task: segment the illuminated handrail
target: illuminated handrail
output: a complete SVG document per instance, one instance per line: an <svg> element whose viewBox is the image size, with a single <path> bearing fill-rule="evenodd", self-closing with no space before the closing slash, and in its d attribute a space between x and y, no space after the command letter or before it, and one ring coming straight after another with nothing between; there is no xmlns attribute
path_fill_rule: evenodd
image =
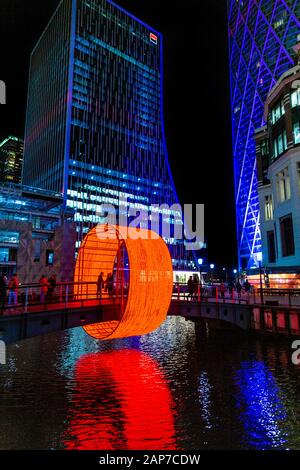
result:
<svg viewBox="0 0 300 470"><path fill-rule="evenodd" d="M31 307L40 307L40 311L47 310L61 309L63 307L67 309L78 308L86 306L89 304L99 305L104 304L115 304L120 302L128 297L128 292L129 286L126 282L123 287L122 294L116 292L116 283L114 283L114 288L111 298L105 286L97 293L97 283L93 282L57 282L54 291L49 293L48 285L44 290L44 296L42 296L42 286L37 283L28 283L19 285L16 296L10 293L11 289L7 288L6 298L3 307L0 304L0 312L9 313L25 313L29 312ZM229 289L227 285L223 295L220 289L220 284L195 284L195 290L192 295L189 292L187 284L175 282L173 286L173 290L172 297L173 301L188 302L202 302L231 303L257 305L261 304L260 288L253 288L250 292L246 292L243 288L240 294L234 289ZM296 306L300 306L300 289L291 289L263 288L263 295L264 303L268 304L268 298L270 298L270 304L278 301L278 305L284 305L289 307ZM75 286L83 286L76 291L80 293L74 293ZM91 291L96 293L91 295ZM17 303L14 303L16 297Z"/></svg>
<svg viewBox="0 0 300 470"><path fill-rule="evenodd" d="M17 289L6 289L6 297L3 305L0 305L0 311L7 313L11 312L18 313L28 313L31 307L40 307L40 310L54 310L56 306L59 310L63 306L66 308L76 308L85 306L95 303L100 305L103 303L117 304L121 299L127 298L127 293L126 286L124 286L124 296L117 295L114 290L110 297L104 286L101 290L97 289L98 284L91 282L78 283L70 282L58 282L53 290L49 289L50 285L42 286L36 283L20 284ZM83 287L79 295L74 293L74 287L80 285ZM93 286L95 288L89 291L89 286ZM97 293L91 296L91 291L95 291Z"/></svg>

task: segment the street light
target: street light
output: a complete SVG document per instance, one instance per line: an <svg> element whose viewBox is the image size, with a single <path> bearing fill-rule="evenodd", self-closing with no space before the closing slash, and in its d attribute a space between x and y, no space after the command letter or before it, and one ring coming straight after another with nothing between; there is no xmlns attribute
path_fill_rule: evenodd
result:
<svg viewBox="0 0 300 470"><path fill-rule="evenodd" d="M200 286L202 286L202 280L201 267L203 264L203 258L199 258L198 261L199 269L200 281L199 279L200 283Z"/></svg>
<svg viewBox="0 0 300 470"><path fill-rule="evenodd" d="M233 272L235 274L237 274L237 269L234 269Z"/></svg>
<svg viewBox="0 0 300 470"><path fill-rule="evenodd" d="M213 278L212 276L212 272L215 267L215 265L214 264L210 264L211 276L210 275L211 279L211 283Z"/></svg>

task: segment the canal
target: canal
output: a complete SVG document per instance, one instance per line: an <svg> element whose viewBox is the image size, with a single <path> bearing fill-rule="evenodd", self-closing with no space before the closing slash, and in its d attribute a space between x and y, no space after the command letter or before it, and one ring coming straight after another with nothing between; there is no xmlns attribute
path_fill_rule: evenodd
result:
<svg viewBox="0 0 300 470"><path fill-rule="evenodd" d="M194 324L179 318L169 318L159 330L145 337L103 342L98 342L89 337L79 328L22 342L9 347L7 366L0 366L0 449L24 449L159 450L176 449L180 450L219 449L300 449L300 367L291 364L291 344L287 341L262 340L225 332L195 332Z"/></svg>

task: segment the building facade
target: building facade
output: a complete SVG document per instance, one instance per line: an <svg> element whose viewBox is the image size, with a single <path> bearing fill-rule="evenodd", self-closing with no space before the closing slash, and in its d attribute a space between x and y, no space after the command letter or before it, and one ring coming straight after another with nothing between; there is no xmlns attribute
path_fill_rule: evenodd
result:
<svg viewBox="0 0 300 470"><path fill-rule="evenodd" d="M254 131L265 124L263 116L264 112L264 104L268 94L282 74L294 65L293 46L296 42L300 27L300 0L263 0L259 2L255 0L228 0L229 43L230 65L232 123L236 205L238 253L240 268L245 269L256 267L261 256L261 239L259 201L257 187L257 173L255 153Z"/></svg>
<svg viewBox="0 0 300 470"><path fill-rule="evenodd" d="M258 174L258 191L261 215L262 255L263 265L273 272L297 274L300 270L300 65L296 65L283 74L269 94L266 101L264 117L268 125L256 130L255 136Z"/></svg>
<svg viewBox="0 0 300 470"><path fill-rule="evenodd" d="M77 225L77 249L89 227L103 221L102 204L119 205L119 198L126 199L130 209L146 210L152 205L165 203L170 206L178 202L169 166L165 142L162 103L163 75L162 71L163 43L162 35L109 0L62 0L32 53L31 57L25 141L23 183L62 193L66 206L75 210L75 218ZM175 267L186 268L194 262L192 254L184 250L184 245L175 241L171 236L166 240L169 245ZM160 218L180 224L180 211L166 207L160 211ZM122 210L127 210L125 202Z"/></svg>
<svg viewBox="0 0 300 470"><path fill-rule="evenodd" d="M0 193L0 273L5 273L9 279L16 271L22 284L38 283L41 276L45 275L48 279L54 273L59 282L72 282L74 274L76 229L72 212L62 212L62 199L59 195L44 191L39 191L19 185L1 185Z"/></svg>
<svg viewBox="0 0 300 470"><path fill-rule="evenodd" d="M0 143L0 183L14 183L18 184L21 183L22 166L23 162L24 146L24 141L21 139L14 136L9 136Z"/></svg>

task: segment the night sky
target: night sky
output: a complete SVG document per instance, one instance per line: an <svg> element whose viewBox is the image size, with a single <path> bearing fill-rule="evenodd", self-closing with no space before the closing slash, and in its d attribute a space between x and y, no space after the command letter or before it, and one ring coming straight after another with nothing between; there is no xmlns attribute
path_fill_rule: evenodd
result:
<svg viewBox="0 0 300 470"><path fill-rule="evenodd" d="M236 266L236 238L233 179L233 166L231 152L230 102L227 39L226 0L118 0L117 3L164 34L164 73L165 77L164 108L168 153L176 187L181 203L205 203L205 235L208 246L209 262L230 267ZM0 138L13 134L22 137L24 133L27 87L30 53L60 0L0 0L0 79L5 81L7 86L7 106L0 106Z"/></svg>

